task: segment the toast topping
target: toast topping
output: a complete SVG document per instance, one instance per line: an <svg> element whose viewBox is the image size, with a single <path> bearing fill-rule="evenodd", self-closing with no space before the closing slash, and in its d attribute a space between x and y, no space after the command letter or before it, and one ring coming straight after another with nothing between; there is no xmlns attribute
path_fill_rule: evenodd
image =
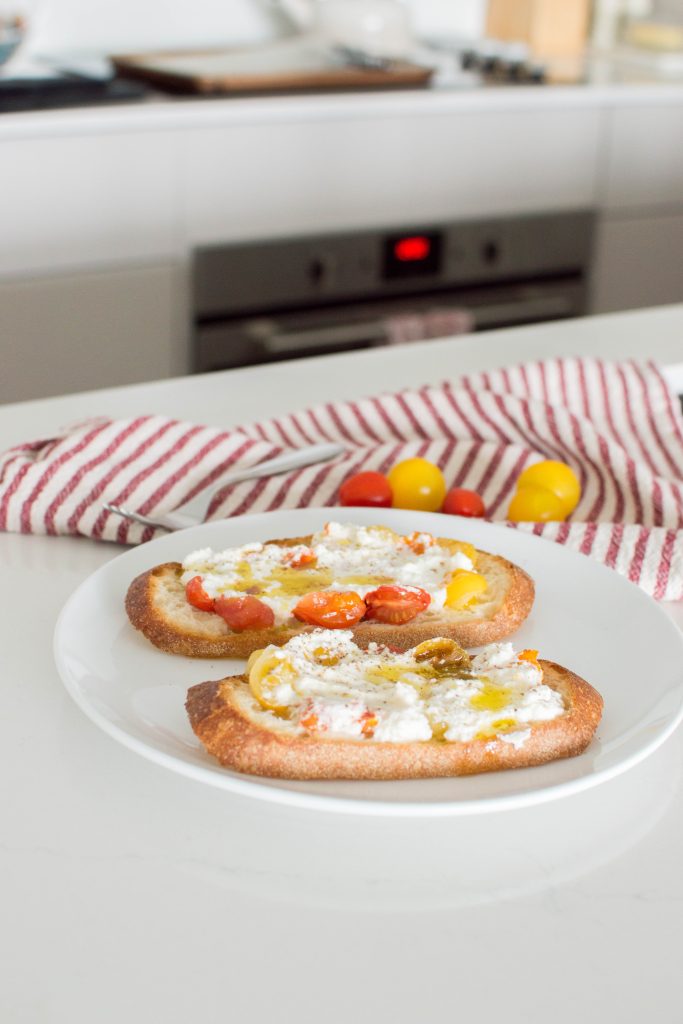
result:
<svg viewBox="0 0 683 1024"><path fill-rule="evenodd" d="M310 544L288 545L253 543L219 552L207 548L192 553L184 560L181 582L202 595L201 609L210 611L210 602L224 596L254 595L273 610L276 625L293 621L294 609L305 595L332 591L351 592L363 599L370 594L377 595L387 585L427 596L399 621L407 621L428 606L433 609L455 606L453 586L457 588L457 607L461 609L486 590L485 578L473 570L477 551L467 543L442 544L431 535L422 533L403 537L386 527L365 527L331 522L311 538ZM371 617L384 621L395 621L382 616L398 614L393 605L388 613L384 602L379 612L373 605Z"/></svg>
<svg viewBox="0 0 683 1024"><path fill-rule="evenodd" d="M516 654L510 643L492 645L471 657L449 638L435 638L401 654L373 643L364 651L354 643L350 630L317 630L294 637L283 647L271 646L251 656L248 667L249 684L257 709L286 719L298 734L376 741L403 742L437 739L446 741L501 740L519 747L530 736L530 724L555 718L565 712L561 694L544 684L542 668L533 660Z"/></svg>

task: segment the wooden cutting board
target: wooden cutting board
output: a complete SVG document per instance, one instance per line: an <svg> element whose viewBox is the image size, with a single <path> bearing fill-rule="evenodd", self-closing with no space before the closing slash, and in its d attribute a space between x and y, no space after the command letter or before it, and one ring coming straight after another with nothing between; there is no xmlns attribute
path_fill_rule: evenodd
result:
<svg viewBox="0 0 683 1024"><path fill-rule="evenodd" d="M312 90L342 88L384 88L394 86L418 86L427 84L433 73L432 69L405 61L394 61L388 68L376 69L345 64L322 46L309 43L287 41L283 43L244 50L219 49L215 50L160 52L112 55L111 59L119 76L142 80L163 89L175 92L209 94L232 94L269 91Z"/></svg>

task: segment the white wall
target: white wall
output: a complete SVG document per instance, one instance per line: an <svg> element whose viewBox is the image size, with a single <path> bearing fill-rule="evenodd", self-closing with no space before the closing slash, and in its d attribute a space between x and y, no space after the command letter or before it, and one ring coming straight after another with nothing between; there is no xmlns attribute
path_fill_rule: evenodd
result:
<svg viewBox="0 0 683 1024"><path fill-rule="evenodd" d="M249 44L281 34L287 25L278 14L274 0L0 0L0 7L24 8L30 15L32 31L28 49L32 52L86 51L111 52L161 47ZM438 33L473 37L479 34L483 23L485 0L404 0L412 12L416 30L423 34Z"/></svg>

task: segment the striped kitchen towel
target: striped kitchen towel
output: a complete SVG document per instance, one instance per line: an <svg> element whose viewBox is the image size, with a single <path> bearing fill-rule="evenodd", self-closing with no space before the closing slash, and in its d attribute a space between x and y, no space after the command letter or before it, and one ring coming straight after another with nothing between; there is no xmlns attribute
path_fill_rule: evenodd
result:
<svg viewBox="0 0 683 1024"><path fill-rule="evenodd" d="M101 509L104 501L123 503L147 515L176 508L232 466L249 467L285 450L327 440L344 442L347 453L333 462L306 467L282 476L238 483L222 490L211 504L210 519L276 509L335 504L339 485L350 474L366 468L386 471L401 458L418 455L439 463L450 486L470 487L482 494L490 520L503 520L520 471L541 457L568 462L580 476L583 497L566 523L516 524L516 528L528 530L587 554L619 571L658 599L683 598L683 418L677 399L654 363L611 364L589 359L557 359L464 376L457 381L352 401L329 403L227 432L158 416L90 421L53 438L18 445L0 457L0 529L30 533L75 534L133 544L152 538L154 531L117 519Z"/></svg>

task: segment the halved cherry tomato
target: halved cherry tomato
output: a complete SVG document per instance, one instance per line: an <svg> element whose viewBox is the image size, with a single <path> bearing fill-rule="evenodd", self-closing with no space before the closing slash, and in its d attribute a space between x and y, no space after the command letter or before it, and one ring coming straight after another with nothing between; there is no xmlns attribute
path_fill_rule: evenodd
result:
<svg viewBox="0 0 683 1024"><path fill-rule="evenodd" d="M485 507L482 498L477 492L462 488L454 488L447 493L441 511L447 514L471 517L483 517L485 514Z"/></svg>
<svg viewBox="0 0 683 1024"><path fill-rule="evenodd" d="M446 587L445 607L459 610L466 607L480 594L487 590L488 585L485 577L478 572L465 570L456 570L451 580Z"/></svg>
<svg viewBox="0 0 683 1024"><path fill-rule="evenodd" d="M386 477L382 473L371 471L365 471L352 476L342 483L339 492L339 498L341 506L357 506L390 507L392 503L392 490Z"/></svg>
<svg viewBox="0 0 683 1024"><path fill-rule="evenodd" d="M209 596L204 589L201 576L197 575L189 580L185 587L187 601L197 609L209 612L214 611L214 599Z"/></svg>
<svg viewBox="0 0 683 1024"><path fill-rule="evenodd" d="M426 591L416 587L405 587L397 585L383 585L364 596L367 607L366 619L385 623L400 624L409 622L428 607L431 602L431 597Z"/></svg>
<svg viewBox="0 0 683 1024"><path fill-rule="evenodd" d="M356 592L319 591L308 593L301 598L293 610L293 615L298 619L308 624L334 629L339 628L347 628L354 625L362 619L366 611L366 604Z"/></svg>
<svg viewBox="0 0 683 1024"><path fill-rule="evenodd" d="M314 552L311 548L305 548L301 551L294 550L287 552L283 557L283 563L289 568L297 569L305 566L310 565L316 561L316 556Z"/></svg>
<svg viewBox="0 0 683 1024"><path fill-rule="evenodd" d="M215 601L214 609L226 622L233 631L239 632L251 629L265 629L274 625L274 614L272 609L262 601L255 597L250 595L236 597L232 596L220 595Z"/></svg>
<svg viewBox="0 0 683 1024"><path fill-rule="evenodd" d="M278 691L282 683L292 683L295 674L292 665L286 657L269 653L272 648L255 652L250 656L247 667L249 686L254 696L264 708L280 713L286 711L286 707L279 703Z"/></svg>

